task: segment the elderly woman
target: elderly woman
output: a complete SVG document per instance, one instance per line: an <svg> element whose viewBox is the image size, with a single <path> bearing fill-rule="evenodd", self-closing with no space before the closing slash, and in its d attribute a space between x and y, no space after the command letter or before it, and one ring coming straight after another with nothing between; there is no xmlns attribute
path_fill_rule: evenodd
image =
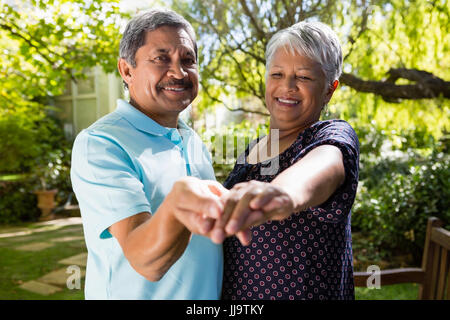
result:
<svg viewBox="0 0 450 320"><path fill-rule="evenodd" d="M319 121L322 109L330 100L338 84L338 79L342 71L342 54L338 38L329 27L321 23L300 22L275 34L268 44L266 54L266 102L270 116L270 129L273 134L255 139L239 157L224 186L232 190L227 196L223 215L216 223L211 235L214 242L224 242L224 273L222 299L354 299L350 212L356 193L358 180L359 142L354 130L347 122L340 120ZM278 154L267 155L266 150L273 150L273 146L278 146ZM234 234L238 237L228 237Z"/></svg>

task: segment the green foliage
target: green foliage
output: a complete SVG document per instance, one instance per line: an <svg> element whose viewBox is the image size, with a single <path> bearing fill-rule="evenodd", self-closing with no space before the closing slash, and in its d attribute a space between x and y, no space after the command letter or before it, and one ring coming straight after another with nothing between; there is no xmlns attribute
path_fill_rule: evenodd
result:
<svg viewBox="0 0 450 320"><path fill-rule="evenodd" d="M213 166L216 177L219 182L223 183L230 172L233 168L237 158L245 149L250 142L259 136L268 134L268 122L261 125L255 125L252 121L245 120L238 124L232 123L227 126L224 126L220 128L207 130L201 129L199 133L212 156Z"/></svg>
<svg viewBox="0 0 450 320"><path fill-rule="evenodd" d="M346 36L346 32L336 25L335 27L343 41L344 57L344 72L351 73L365 80L386 80L387 72L392 68L413 68L430 72L443 79L450 79L450 59L448 54L450 47L450 28L448 21L450 14L450 8L447 1L419 1L394 0L388 1L373 2L369 7L367 22L365 26L358 24L358 17L351 15L351 22L341 21L342 25L350 24L352 38ZM422 100L404 100L397 103L387 102L377 95L360 93L348 87L344 86L334 94L331 109L345 119L351 120L357 123L375 123L378 127L387 131L396 130L405 130L413 127L424 128L436 138L439 138L443 131L450 129L450 106L447 100L441 98ZM403 84L409 84L408 80L403 80ZM355 10L350 6L349 13Z"/></svg>
<svg viewBox="0 0 450 320"><path fill-rule="evenodd" d="M392 137L383 137L383 133L374 134L375 128L370 134L360 135L361 145L374 146L374 153L361 153L360 184L352 215L352 225L355 231L360 231L370 239L373 245L382 251L381 256L390 258L395 252L412 253L416 264L420 263L425 238L427 219L431 216L435 216L443 220L447 227L450 227L450 157L448 153L448 137L436 142L427 135L420 134L420 131L403 132L399 137L403 137L402 144L396 147L390 141Z"/></svg>
<svg viewBox="0 0 450 320"><path fill-rule="evenodd" d="M119 29L123 21L128 15L119 12L118 0L95 0L91 1L67 0L54 1L42 0L32 0L23 2L1 2L0 7L0 137L0 174L13 173L24 173L27 181L8 183L2 186L0 202L0 222L16 222L20 220L32 220L40 214L35 207L35 195L31 192L37 189L48 189L55 188L59 190L57 202L65 201L71 191L69 174L71 145L64 137L62 126L56 119L50 116L52 110L49 106L52 97L60 95L64 92L67 81L84 78L86 69L99 65L107 72L115 71L120 37Z"/></svg>
<svg viewBox="0 0 450 320"><path fill-rule="evenodd" d="M196 29L199 39L201 85L200 98L196 107L202 112L212 110L219 104L235 109L242 107L237 98L252 97L260 101L245 109L252 111L264 111L265 63L265 48L269 39L276 31L303 20L319 20L328 24L335 30L341 40L344 57L343 71L367 80L384 81L390 68L405 68L425 70L445 79L450 78L450 61L448 53L450 42L450 27L448 23L450 8L447 1L409 1L403 0L365 1L361 2L328 0L322 1L295 2L266 0L257 2L246 0L206 0L172 1L172 7L188 18ZM330 111L341 118L359 123L375 122L377 126L387 130L400 130L415 127L424 127L437 138L445 128L450 129L450 109L447 99L440 98L416 101L404 100L397 103L387 102L377 95L360 93L343 85L335 94L330 104Z"/></svg>
<svg viewBox="0 0 450 320"><path fill-rule="evenodd" d="M25 100L61 94L68 79L76 79L84 76L85 69L101 64L106 71L110 72L115 70L119 41L119 33L120 19L124 16L118 12L118 0L103 1L95 0L87 2L74 0L70 1L53 1L36 0L12 5L2 3L0 7L0 32L1 36L0 47L0 71L1 95L12 109L17 101L11 97L20 97Z"/></svg>
<svg viewBox="0 0 450 320"><path fill-rule="evenodd" d="M41 213L37 206L36 196L30 191L34 189L35 182L28 179L28 180L9 182L0 182L0 224L14 224L25 221L37 221Z"/></svg>
<svg viewBox="0 0 450 320"><path fill-rule="evenodd" d="M0 154L2 154L2 161L0 161L0 170L1 174L12 173L23 173L24 177L18 181L0 181L0 223L17 223L21 221L34 221L39 217L40 213L36 206L36 197L32 192L37 190L58 188L56 202L61 205L72 191L70 181L70 169L71 143L65 139L62 129L56 120L43 114L37 117L29 117L25 114L17 112L0 118L0 133L4 139L0 139Z"/></svg>
<svg viewBox="0 0 450 320"><path fill-rule="evenodd" d="M5 173L23 172L23 170L29 169L31 165L31 161L38 155L39 151L36 145L37 131L38 129L34 120L42 119L42 114L41 117L32 112L34 108L29 108L29 112L10 112L0 113L0 135L3 139L0 139L0 153L2 156L2 161L0 161L0 172Z"/></svg>

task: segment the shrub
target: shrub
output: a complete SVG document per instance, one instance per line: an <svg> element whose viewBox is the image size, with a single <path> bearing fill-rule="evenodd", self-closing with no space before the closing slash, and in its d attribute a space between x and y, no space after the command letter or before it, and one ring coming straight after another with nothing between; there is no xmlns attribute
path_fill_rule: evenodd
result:
<svg viewBox="0 0 450 320"><path fill-rule="evenodd" d="M32 192L38 189L42 189L42 181L47 189L58 188L56 200L59 205L65 202L70 192L72 192L70 180L70 169L71 143L65 139L61 124L57 120L43 113L41 109L34 106L29 106L23 110L7 111L0 114L0 152L2 156L0 162L0 176L6 174L20 174L26 177L20 181L10 182L0 181L0 223L17 223L21 221L34 221L39 217L40 211L36 207L36 195Z"/></svg>
<svg viewBox="0 0 450 320"><path fill-rule="evenodd" d="M379 145L380 157L375 157L370 154L361 154L361 161L360 184L352 215L353 230L362 232L369 238L382 250L387 257L399 252L413 254L414 260L416 264L420 262L425 238L427 219L431 216L435 216L443 220L448 229L450 221L450 158L447 152L448 146L445 139L435 143L428 135L404 132L401 133L402 143L396 147L389 141L395 140L395 134L390 139L383 137L384 143ZM424 137L422 141L410 138L416 136ZM390 150L382 149L385 144L390 145ZM374 136L378 142L383 133ZM414 145L409 147L409 141L413 141Z"/></svg>
<svg viewBox="0 0 450 320"><path fill-rule="evenodd" d="M212 156L214 172L218 181L223 183L233 168L237 158L245 149L250 142L258 136L267 134L268 130L268 123L261 125L256 125L247 120L245 120L238 124L232 123L219 129L207 130L209 131L204 130L199 133Z"/></svg>
<svg viewBox="0 0 450 320"><path fill-rule="evenodd" d="M37 221L41 213L37 206L37 200L35 195L31 191L33 188L34 182L29 180L2 182L0 182L0 224L15 224L26 221Z"/></svg>

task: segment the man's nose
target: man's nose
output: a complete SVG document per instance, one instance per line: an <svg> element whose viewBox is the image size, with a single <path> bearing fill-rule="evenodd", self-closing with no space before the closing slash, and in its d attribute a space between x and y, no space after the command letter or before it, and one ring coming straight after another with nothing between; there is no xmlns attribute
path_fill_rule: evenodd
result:
<svg viewBox="0 0 450 320"><path fill-rule="evenodd" d="M178 79L184 79L187 75L188 74L184 69L182 64L181 61L173 61L170 66L168 72L168 76Z"/></svg>

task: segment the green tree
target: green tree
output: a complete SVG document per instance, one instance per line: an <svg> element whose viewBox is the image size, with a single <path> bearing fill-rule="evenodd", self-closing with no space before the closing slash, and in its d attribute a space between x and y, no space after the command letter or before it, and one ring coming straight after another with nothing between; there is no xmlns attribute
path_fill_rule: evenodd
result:
<svg viewBox="0 0 450 320"><path fill-rule="evenodd" d="M61 94L68 79L75 80L83 76L86 69L96 65L101 65L108 72L115 70L119 41L119 28L124 15L119 13L118 0L101 1L97 0L88 1L66 0L32 0L10 4L2 3L0 9L0 32L1 36L0 47L0 76L2 108L14 108L18 99L43 103L47 103L47 97Z"/></svg>
<svg viewBox="0 0 450 320"><path fill-rule="evenodd" d="M99 64L107 73L115 70L120 36L119 29L126 15L119 12L118 0L101 1L97 0L88 1L68 0L32 0L28 1L9 1L0 3L0 130L2 137L0 144L0 153L2 157L0 172L16 172L27 171L39 157L45 157L53 146L57 145L54 140L57 125L48 115L50 99L63 93L68 80L76 81L84 76L85 70Z"/></svg>
<svg viewBox="0 0 450 320"><path fill-rule="evenodd" d="M187 2L173 1L173 7L189 18L196 28L200 39L202 57L200 69L202 87L200 109L220 103L233 110L265 113L264 92L265 48L270 37L278 30L303 20L320 20L330 25L338 34L342 42L344 54L344 72L340 79L342 86L332 101L331 112L335 115L340 115L349 120L369 122L373 120L386 128L392 125L402 128L425 125L439 135L442 129L449 126L449 114L450 82L443 80L450 78L449 46L450 42L449 23L449 3L444 0L431 1L399 0L388 1L350 0L346 1L324 0L305 1L251 0L194 0ZM224 99L230 95L237 97L253 96L252 105L242 105L242 101Z"/></svg>

